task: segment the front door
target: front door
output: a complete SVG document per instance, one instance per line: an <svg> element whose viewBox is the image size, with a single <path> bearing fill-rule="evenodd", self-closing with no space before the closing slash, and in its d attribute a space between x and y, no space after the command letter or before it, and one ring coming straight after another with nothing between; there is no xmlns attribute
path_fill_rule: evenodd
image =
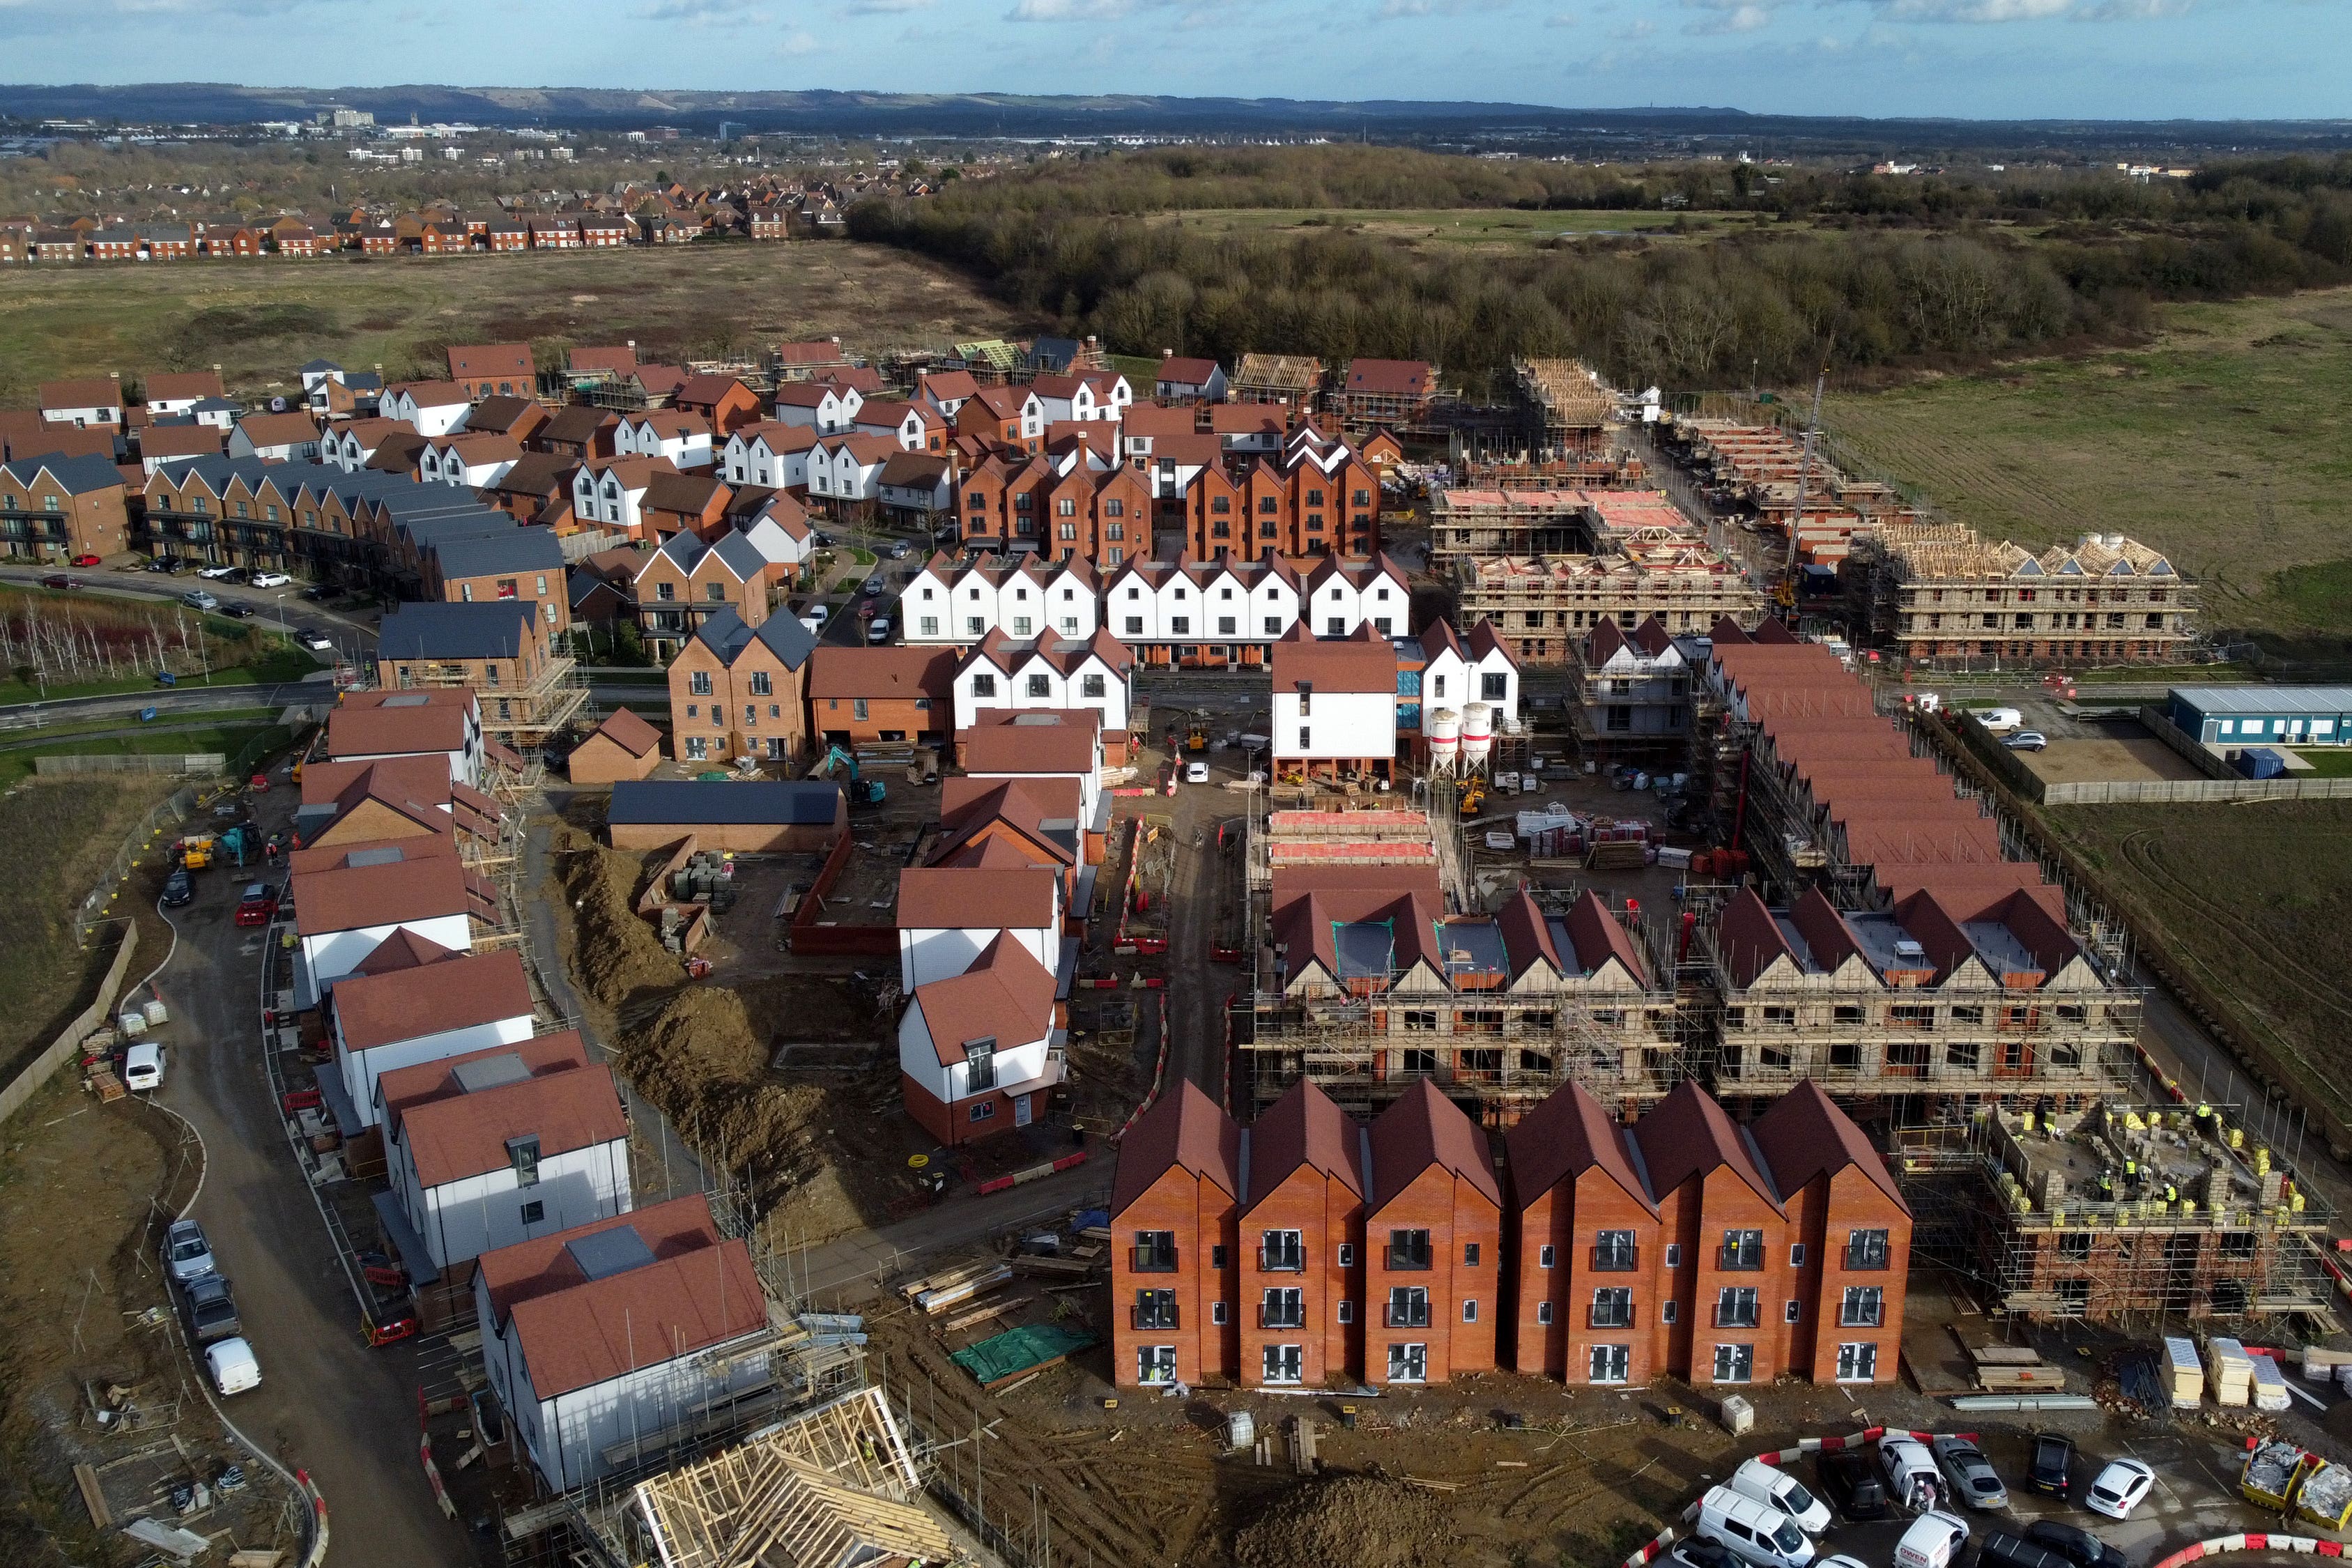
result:
<svg viewBox="0 0 2352 1568"><path fill-rule="evenodd" d="M1014 1127L1030 1125L1032 1096L1024 1094L1013 1098Z"/></svg>

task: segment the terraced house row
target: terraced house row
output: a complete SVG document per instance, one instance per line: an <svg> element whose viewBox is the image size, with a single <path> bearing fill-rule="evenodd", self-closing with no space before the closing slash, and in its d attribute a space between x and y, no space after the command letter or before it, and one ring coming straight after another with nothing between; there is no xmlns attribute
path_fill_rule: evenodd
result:
<svg viewBox="0 0 2352 1568"><path fill-rule="evenodd" d="M1858 1129L1815 1085L1800 1083L1744 1126L1688 1080L1629 1124L1614 1120L1579 1085L1559 1088L1496 1142L1425 1079L1366 1124L1349 1117L1311 1083L1299 1082L1244 1129L1190 1082L1147 1112L1122 1142L1111 1205L1114 1375L1124 1387L1212 1382L1273 1387L1438 1383L1501 1367L1593 1385L1642 1385L1662 1376L1727 1387L1783 1377L1859 1385L1895 1380L1912 1219L1889 1170Z"/></svg>

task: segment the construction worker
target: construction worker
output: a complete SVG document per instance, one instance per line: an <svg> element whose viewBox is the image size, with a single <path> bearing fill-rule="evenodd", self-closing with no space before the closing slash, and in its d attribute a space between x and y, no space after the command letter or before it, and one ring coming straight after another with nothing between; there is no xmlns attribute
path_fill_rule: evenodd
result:
<svg viewBox="0 0 2352 1568"><path fill-rule="evenodd" d="M2112 1170L2103 1170L2100 1178L2099 1185L2102 1200L2109 1203L2115 1200L2115 1181Z"/></svg>
<svg viewBox="0 0 2352 1568"><path fill-rule="evenodd" d="M2137 1194L2139 1184L2139 1180L2136 1159L2127 1158L2125 1170L2126 1194Z"/></svg>
<svg viewBox="0 0 2352 1568"><path fill-rule="evenodd" d="M2174 1184L2168 1182L2166 1185L2164 1200L2166 1207L2169 1208L2177 1202L2178 1196L2177 1188Z"/></svg>
<svg viewBox="0 0 2352 1568"><path fill-rule="evenodd" d="M2200 1133L2210 1134L2212 1130L2212 1112L2209 1103L2200 1102L2195 1110L2195 1126Z"/></svg>

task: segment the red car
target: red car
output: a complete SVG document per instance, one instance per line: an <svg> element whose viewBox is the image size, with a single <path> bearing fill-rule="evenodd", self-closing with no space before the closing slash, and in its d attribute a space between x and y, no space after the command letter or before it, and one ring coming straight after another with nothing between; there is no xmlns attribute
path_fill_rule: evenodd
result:
<svg viewBox="0 0 2352 1568"><path fill-rule="evenodd" d="M101 557L93 553L85 553L73 558L72 565L80 568L95 568L102 565Z"/></svg>
<svg viewBox="0 0 2352 1568"><path fill-rule="evenodd" d="M277 910L278 895L268 884L257 883L247 886L235 912L234 922L238 927L267 926Z"/></svg>

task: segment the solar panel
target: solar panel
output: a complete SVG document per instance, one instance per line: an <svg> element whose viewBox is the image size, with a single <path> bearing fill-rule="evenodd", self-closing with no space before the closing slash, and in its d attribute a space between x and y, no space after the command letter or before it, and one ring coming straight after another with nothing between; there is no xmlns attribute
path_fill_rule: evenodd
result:
<svg viewBox="0 0 2352 1568"><path fill-rule="evenodd" d="M458 1064L451 1072L462 1092L470 1094L526 1080L531 1076L519 1054L510 1052Z"/></svg>
<svg viewBox="0 0 2352 1568"><path fill-rule="evenodd" d="M631 1226L623 1226L574 1239L566 1244L566 1249L587 1280L594 1281L628 1272L656 1261L648 1246Z"/></svg>

